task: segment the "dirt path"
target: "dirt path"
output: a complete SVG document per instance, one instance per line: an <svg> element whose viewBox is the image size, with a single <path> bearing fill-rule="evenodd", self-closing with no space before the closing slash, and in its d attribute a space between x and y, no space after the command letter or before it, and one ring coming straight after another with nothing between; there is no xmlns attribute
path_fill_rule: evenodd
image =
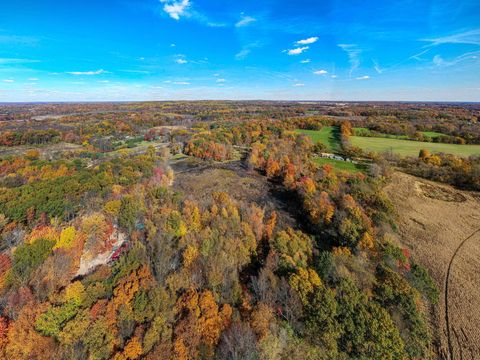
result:
<svg viewBox="0 0 480 360"><path fill-rule="evenodd" d="M457 190L449 186L443 185L401 173L395 173L390 184L385 189L398 211L398 229L397 240L404 246L410 248L415 260L427 268L440 290L440 301L432 310L432 330L436 339L435 350L439 359L480 359L480 295L480 273L477 268L480 263L480 241L477 241L480 234L480 198L478 194Z"/></svg>

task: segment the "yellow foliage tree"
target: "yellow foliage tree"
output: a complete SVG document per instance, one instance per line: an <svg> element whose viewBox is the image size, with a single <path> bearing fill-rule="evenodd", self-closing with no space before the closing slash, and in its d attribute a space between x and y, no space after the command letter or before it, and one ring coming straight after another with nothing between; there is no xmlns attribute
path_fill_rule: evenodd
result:
<svg viewBox="0 0 480 360"><path fill-rule="evenodd" d="M71 301L75 302L75 304L80 305L84 300L86 295L84 286L80 281L76 281L68 285L65 291L65 300L66 302Z"/></svg>
<svg viewBox="0 0 480 360"><path fill-rule="evenodd" d="M322 281L318 275L313 269L309 269L299 268L297 273L291 275L289 281L290 285L297 291L303 303L308 303L308 298L318 287L322 286Z"/></svg>
<svg viewBox="0 0 480 360"><path fill-rule="evenodd" d="M188 245L183 254L183 262L185 267L189 267L195 260L198 257L199 253L198 249L195 247L191 245Z"/></svg>
<svg viewBox="0 0 480 360"><path fill-rule="evenodd" d="M374 247L374 239L372 235L371 235L367 232L365 232L360 241L359 244L360 249L365 250L372 250Z"/></svg>
<svg viewBox="0 0 480 360"><path fill-rule="evenodd" d="M55 243L54 249L63 248L70 248L73 246L75 237L76 236L76 232L75 227L72 226L65 228L61 231L59 239L56 244Z"/></svg>
<svg viewBox="0 0 480 360"><path fill-rule="evenodd" d="M138 338L135 336L129 341L128 342L125 347L123 353L126 359L132 360L136 360L137 359L142 355L143 351L142 346Z"/></svg>
<svg viewBox="0 0 480 360"><path fill-rule="evenodd" d="M113 217L117 217L119 213L121 205L121 200L110 200L112 201L108 201L104 206L104 211L108 214Z"/></svg>

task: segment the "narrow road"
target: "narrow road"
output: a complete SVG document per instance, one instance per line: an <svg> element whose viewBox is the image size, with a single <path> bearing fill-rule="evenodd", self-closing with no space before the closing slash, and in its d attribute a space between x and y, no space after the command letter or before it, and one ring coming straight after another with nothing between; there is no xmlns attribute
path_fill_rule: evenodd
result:
<svg viewBox="0 0 480 360"><path fill-rule="evenodd" d="M449 307L448 304L449 282L452 266L456 256L465 243L473 237L478 233L480 233L480 229L479 228L461 242L455 251L449 262L448 268L445 281L445 286L444 290L445 298L445 318L447 334L448 346L449 356L450 360L454 360L454 352L450 329Z"/></svg>

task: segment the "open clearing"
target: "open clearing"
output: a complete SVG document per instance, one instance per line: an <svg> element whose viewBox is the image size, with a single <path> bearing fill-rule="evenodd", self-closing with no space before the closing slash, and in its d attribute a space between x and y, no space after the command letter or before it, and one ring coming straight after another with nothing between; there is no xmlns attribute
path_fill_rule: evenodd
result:
<svg viewBox="0 0 480 360"><path fill-rule="evenodd" d="M321 166L327 164L331 165L335 170L340 171L354 172L358 172L362 171L361 167L354 163L338 160L318 157L314 159L315 163Z"/></svg>
<svg viewBox="0 0 480 360"><path fill-rule="evenodd" d="M41 145L25 145L6 147L8 146L0 146L0 156L19 156L24 155L27 151L32 150L38 150L43 157L52 156L58 153L68 152L75 151L83 149L81 145L74 144L61 142L61 143Z"/></svg>
<svg viewBox="0 0 480 360"><path fill-rule="evenodd" d="M258 206L265 209L267 216L272 211L276 211L278 215L277 225L281 228L288 226L296 226L296 220L292 214L292 210L289 206L277 191L276 187L262 176L256 172L247 170L238 161L229 163L215 163L213 164L189 158L187 158L171 164L175 172L175 180L173 185L174 189L184 194L202 204L208 203L213 192L225 192L234 199L238 201L248 203L253 202Z"/></svg>
<svg viewBox="0 0 480 360"><path fill-rule="evenodd" d="M406 156L418 156L419 151L422 149L426 149L433 153L437 153L442 152L467 157L471 155L480 155L480 145L465 145L449 144L425 142L385 138L351 136L351 144L367 151L376 152L392 152L399 155Z"/></svg>
<svg viewBox="0 0 480 360"><path fill-rule="evenodd" d="M386 187L386 191L399 213L398 225L398 239L402 245L410 248L415 259L427 268L439 287L440 293L439 304L432 309L432 328L437 339L437 351L440 358L447 359L480 359L480 296L480 273L477 268L480 261L480 197L475 193L457 190L449 186L439 184L397 172L393 176L391 183Z"/></svg>
<svg viewBox="0 0 480 360"><path fill-rule="evenodd" d="M296 132L307 135L312 139L313 143L317 143L319 141L323 143L327 147L327 151L332 152L336 152L340 150L340 146L337 138L335 134L336 127L332 126L328 126L323 128L320 130L309 130L297 129Z"/></svg>

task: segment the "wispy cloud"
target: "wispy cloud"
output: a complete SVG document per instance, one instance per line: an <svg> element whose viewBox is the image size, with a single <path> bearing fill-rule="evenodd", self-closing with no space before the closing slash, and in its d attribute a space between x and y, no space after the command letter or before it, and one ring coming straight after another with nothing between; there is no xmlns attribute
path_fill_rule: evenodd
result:
<svg viewBox="0 0 480 360"><path fill-rule="evenodd" d="M420 39L420 41L428 42L431 43L427 46L435 46L445 44L465 44L480 45L480 29L473 29L475 30L466 31L446 36L441 37Z"/></svg>
<svg viewBox="0 0 480 360"><path fill-rule="evenodd" d="M13 83L16 82L12 79L4 79L3 82L8 83Z"/></svg>
<svg viewBox="0 0 480 360"><path fill-rule="evenodd" d="M188 63L188 61L182 58L178 58L180 59L176 59L175 62L178 64L184 64Z"/></svg>
<svg viewBox="0 0 480 360"><path fill-rule="evenodd" d="M303 47L296 48L294 49L286 50L289 56L290 55L299 55L303 53L304 52L309 49L309 46L305 46Z"/></svg>
<svg viewBox="0 0 480 360"><path fill-rule="evenodd" d="M261 46L261 44L259 41L255 41L257 42L254 42L244 45L240 51L235 55L235 59L238 60L242 60L244 59L251 53L252 49L257 48Z"/></svg>
<svg viewBox="0 0 480 360"><path fill-rule="evenodd" d="M9 35L0 35L0 43L4 43L5 44L9 43L14 44L29 45L33 45L37 43L38 39L34 37L27 36Z"/></svg>
<svg viewBox="0 0 480 360"><path fill-rule="evenodd" d="M251 50L247 48L244 48L235 55L235 58L238 60L242 60L244 59L250 54Z"/></svg>
<svg viewBox="0 0 480 360"><path fill-rule="evenodd" d="M349 60L350 66L350 75L359 67L360 63L360 59L359 57L362 51L361 50L357 45L353 44L338 44L339 47L347 53Z"/></svg>
<svg viewBox="0 0 480 360"><path fill-rule="evenodd" d="M37 81L40 79L36 78L32 77L33 78L28 78L29 81Z"/></svg>
<svg viewBox="0 0 480 360"><path fill-rule="evenodd" d="M296 83L291 86L296 87L303 87L306 85L302 83Z"/></svg>
<svg viewBox="0 0 480 360"><path fill-rule="evenodd" d="M317 75L324 75L328 74L328 71L322 69L322 70L315 71L314 74Z"/></svg>
<svg viewBox="0 0 480 360"><path fill-rule="evenodd" d="M27 59L17 58L0 58L0 65L9 64L17 64L32 63L36 63L40 61L38 60Z"/></svg>
<svg viewBox="0 0 480 360"><path fill-rule="evenodd" d="M249 25L257 21L257 19L250 16L246 16L242 15L241 21L240 19L235 25L235 27L244 27Z"/></svg>
<svg viewBox="0 0 480 360"><path fill-rule="evenodd" d="M453 66L459 63L470 60L473 61L480 59L480 51L475 51L477 52L469 52L456 57L450 60L446 60L444 59L439 55L435 55L433 59L433 63L438 67L444 67Z"/></svg>
<svg viewBox="0 0 480 360"><path fill-rule="evenodd" d="M220 78L215 81L218 83L225 83L226 81L226 79Z"/></svg>
<svg viewBox="0 0 480 360"><path fill-rule="evenodd" d="M174 82L173 83L173 84L178 85L190 85L190 82L182 81L176 81Z"/></svg>
<svg viewBox="0 0 480 360"><path fill-rule="evenodd" d="M302 64L306 64L311 62L311 59L306 59L301 61Z"/></svg>
<svg viewBox="0 0 480 360"><path fill-rule="evenodd" d="M98 75L102 74L109 73L109 72L102 69L94 71L84 71L86 72L77 71L67 72L67 74L74 75L88 75L86 76Z"/></svg>
<svg viewBox="0 0 480 360"><path fill-rule="evenodd" d="M370 76L366 75L364 76L357 77L354 79L359 80L366 80L370 79Z"/></svg>
<svg viewBox="0 0 480 360"><path fill-rule="evenodd" d="M380 67L379 63L374 59L372 59L372 63L373 61L375 71L379 74L382 74L384 70Z"/></svg>
<svg viewBox="0 0 480 360"><path fill-rule="evenodd" d="M180 17L185 15L188 9L191 5L190 0L173 1L171 0L160 0L160 2L164 4L163 10L172 18L176 20L180 20Z"/></svg>
<svg viewBox="0 0 480 360"><path fill-rule="evenodd" d="M150 74L150 71L142 70L132 70L126 69L128 70L123 69L125 70L119 70L119 71L128 73L145 74Z"/></svg>
<svg viewBox="0 0 480 360"><path fill-rule="evenodd" d="M309 37L309 38L297 41L296 44L299 45L307 45L312 44L318 41L319 38L317 37Z"/></svg>
<svg viewBox="0 0 480 360"><path fill-rule="evenodd" d="M431 50L432 49L427 49L423 51L422 51L419 53L413 55L408 58L409 60L413 59L419 61L425 60L420 57L425 54Z"/></svg>

